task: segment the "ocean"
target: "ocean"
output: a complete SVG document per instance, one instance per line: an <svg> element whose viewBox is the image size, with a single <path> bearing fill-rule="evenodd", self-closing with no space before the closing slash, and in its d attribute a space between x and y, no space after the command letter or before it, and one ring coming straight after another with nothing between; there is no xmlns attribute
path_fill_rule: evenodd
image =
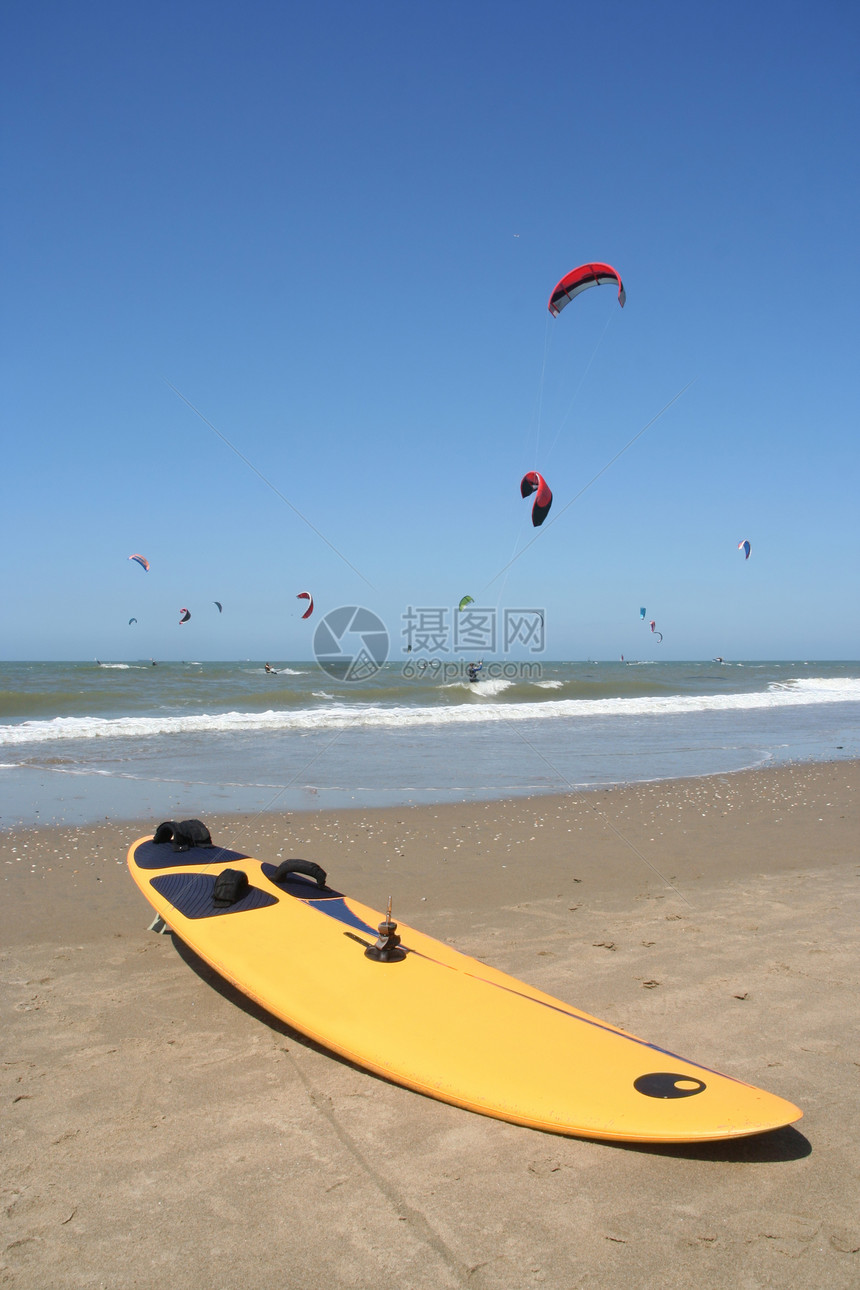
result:
<svg viewBox="0 0 860 1290"><path fill-rule="evenodd" d="M412 661L388 663L366 682L338 681L314 663L274 663L274 674L252 662L0 663L0 828L135 818L185 818L217 812L288 811L500 798L726 772L790 761L850 759L860 756L860 662L554 662L487 665L475 685L456 666L437 671Z"/></svg>

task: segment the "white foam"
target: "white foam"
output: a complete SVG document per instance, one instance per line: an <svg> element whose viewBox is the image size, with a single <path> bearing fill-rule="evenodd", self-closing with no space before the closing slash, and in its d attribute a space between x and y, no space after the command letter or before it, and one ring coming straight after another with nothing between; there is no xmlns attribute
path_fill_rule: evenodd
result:
<svg viewBox="0 0 860 1290"><path fill-rule="evenodd" d="M199 713L180 716L132 716L109 719L97 717L65 717L0 726L0 746L78 739L137 738L171 734L311 731L356 728L408 729L420 726L448 726L495 721L509 722L563 718L670 716L710 712L724 712L860 701L860 678L807 678L785 683L775 682L765 691L726 695L617 697L504 704L466 702L446 707L383 706L334 703L324 707L262 712ZM491 681L479 685L510 685Z"/></svg>
<svg viewBox="0 0 860 1290"><path fill-rule="evenodd" d="M509 680L498 678L489 678L472 683L466 683L468 688L472 693L477 695L482 698L493 697L501 693L510 688L513 682Z"/></svg>
<svg viewBox="0 0 860 1290"><path fill-rule="evenodd" d="M440 684L439 689L456 689L474 697L491 698L509 688L514 683L509 680L494 678L488 678L476 681L458 680L446 683Z"/></svg>

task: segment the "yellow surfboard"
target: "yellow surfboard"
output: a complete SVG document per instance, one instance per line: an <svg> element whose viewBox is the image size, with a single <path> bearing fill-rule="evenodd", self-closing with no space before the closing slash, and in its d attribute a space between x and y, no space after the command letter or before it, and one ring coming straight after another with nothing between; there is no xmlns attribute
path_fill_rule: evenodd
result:
<svg viewBox="0 0 860 1290"><path fill-rule="evenodd" d="M276 1016L325 1047L386 1078L433 1097L470 1110L541 1130L607 1140L678 1143L731 1138L763 1132L798 1121L803 1113L790 1102L645 1042L406 926L379 928L383 916L355 900L295 873L274 881L278 867L223 848L178 851L144 837L131 846L127 861L138 887L169 928L229 982ZM249 889L231 904L216 904L216 880L225 868L247 875Z"/></svg>

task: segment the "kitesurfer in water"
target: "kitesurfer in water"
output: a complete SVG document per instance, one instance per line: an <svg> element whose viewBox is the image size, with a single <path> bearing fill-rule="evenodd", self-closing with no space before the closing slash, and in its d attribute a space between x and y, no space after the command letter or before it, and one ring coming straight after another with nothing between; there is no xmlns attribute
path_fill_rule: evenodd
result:
<svg viewBox="0 0 860 1290"><path fill-rule="evenodd" d="M468 666L468 679L470 683L477 683L478 679L478 672L483 668L483 662L476 664L471 662Z"/></svg>
<svg viewBox="0 0 860 1290"><path fill-rule="evenodd" d="M267 661L265 664L265 672L268 674L276 674L276 670L272 668L270 664Z"/></svg>

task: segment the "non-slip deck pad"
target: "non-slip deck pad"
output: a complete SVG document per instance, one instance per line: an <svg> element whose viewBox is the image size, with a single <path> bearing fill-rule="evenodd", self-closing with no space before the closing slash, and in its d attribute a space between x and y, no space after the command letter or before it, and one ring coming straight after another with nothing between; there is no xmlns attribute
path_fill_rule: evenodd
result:
<svg viewBox="0 0 860 1290"><path fill-rule="evenodd" d="M278 903L277 897L252 886L246 896L229 906L216 905L213 898L217 874L187 873L163 874L151 880L151 886L185 917L191 919L198 919L264 908Z"/></svg>
<svg viewBox="0 0 860 1290"><path fill-rule="evenodd" d="M137 845L134 855L135 863L139 869L165 869L171 867L187 867L191 865L217 865L221 867L228 867L234 862L248 858L244 854L218 847L196 847L184 852L175 852L170 843L156 844L151 840Z"/></svg>

